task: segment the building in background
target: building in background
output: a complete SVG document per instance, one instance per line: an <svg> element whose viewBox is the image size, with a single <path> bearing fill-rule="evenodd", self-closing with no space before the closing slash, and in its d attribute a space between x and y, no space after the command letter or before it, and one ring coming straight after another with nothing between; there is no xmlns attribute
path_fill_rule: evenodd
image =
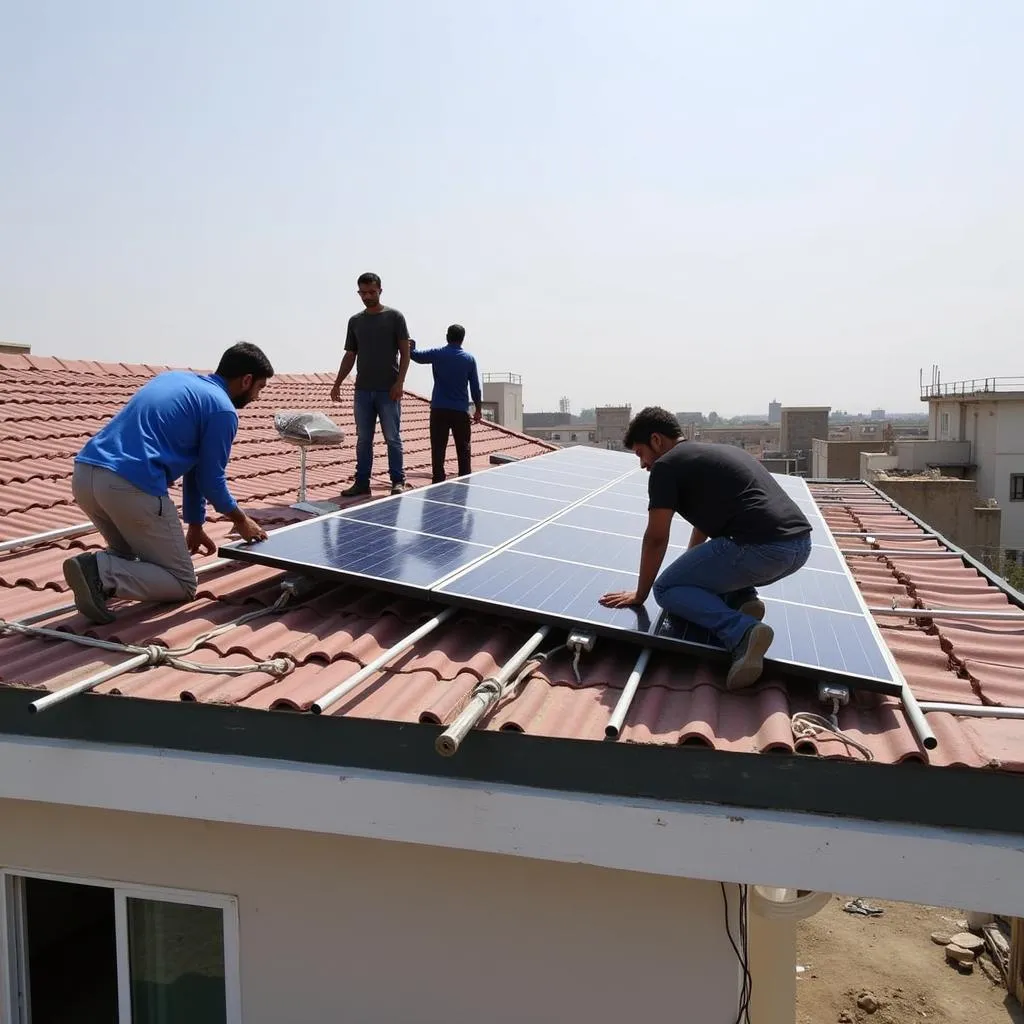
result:
<svg viewBox="0 0 1024 1024"><path fill-rule="evenodd" d="M815 439L829 439L829 419L830 407L826 406L816 407L782 407L780 414L779 456L793 461L796 473L806 475L811 471L813 444Z"/></svg>
<svg viewBox="0 0 1024 1024"><path fill-rule="evenodd" d="M1024 546L1024 377L1002 377L921 385L921 400L929 404L929 441L921 443L931 445L929 464L945 474L951 471L977 480L977 494L983 500L991 499L1002 509L1000 545L1012 561L1020 561Z"/></svg>
<svg viewBox="0 0 1024 1024"><path fill-rule="evenodd" d="M31 345L17 342L4 342L0 341L0 353L16 355L30 355L31 351Z"/></svg>
<svg viewBox="0 0 1024 1024"><path fill-rule="evenodd" d="M599 446L622 449L624 436L628 427L631 416L631 405L620 405L597 407L595 411L596 427L596 442Z"/></svg>
<svg viewBox="0 0 1024 1024"><path fill-rule="evenodd" d="M482 392L484 416L491 421L518 432L523 432L522 376L518 374L504 373L485 373L483 377Z"/></svg>
<svg viewBox="0 0 1024 1024"><path fill-rule="evenodd" d="M529 436L564 447L578 445L585 445L596 446L596 424L592 422L575 424L575 423L562 422L550 425L525 427L524 432Z"/></svg>
<svg viewBox="0 0 1024 1024"><path fill-rule="evenodd" d="M769 403L768 420L769 424L776 425L781 424L781 416L782 406L780 402L774 400Z"/></svg>
<svg viewBox="0 0 1024 1024"><path fill-rule="evenodd" d="M871 420L885 420L886 414L884 409L878 408L880 409L873 409L870 414Z"/></svg>
<svg viewBox="0 0 1024 1024"><path fill-rule="evenodd" d="M571 415L571 401L568 396L564 396L559 399L559 413L568 420Z"/></svg>

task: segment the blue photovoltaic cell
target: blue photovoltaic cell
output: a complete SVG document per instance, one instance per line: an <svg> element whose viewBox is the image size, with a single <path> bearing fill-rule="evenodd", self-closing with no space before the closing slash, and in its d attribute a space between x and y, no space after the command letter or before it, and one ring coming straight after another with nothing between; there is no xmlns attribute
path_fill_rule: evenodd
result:
<svg viewBox="0 0 1024 1024"><path fill-rule="evenodd" d="M523 611L535 611L570 622L589 622L634 632L649 633L659 610L652 596L642 609L608 609L598 603L599 598L609 590L628 589L635 584L635 572L622 572L560 562L505 549L479 565L472 567L449 586L441 588L440 592L480 600Z"/></svg>
<svg viewBox="0 0 1024 1024"><path fill-rule="evenodd" d="M510 546L508 550L522 552L636 574L641 551L640 538L624 537L562 525L555 523L544 527ZM671 560L683 553L683 547L670 547L665 559Z"/></svg>
<svg viewBox="0 0 1024 1024"><path fill-rule="evenodd" d="M309 569L412 591L432 591L438 598L494 607L567 624L587 624L612 633L652 635L660 611L651 597L643 609L605 609L597 601L604 592L635 587L642 539L647 523L647 475L629 454L580 447L562 450L368 504L273 534L265 543L222 549L223 554L244 560ZM779 582L759 588L775 637L769 660L824 674L840 675L893 691L897 685L849 570L803 478L775 476L806 514L812 527L812 551L805 568ZM720 643L704 629L667 619L657 631L658 642L722 651ZM675 515L666 564L683 553L690 537L690 525Z"/></svg>
<svg viewBox="0 0 1024 1024"><path fill-rule="evenodd" d="M372 523L493 547L506 543L536 525L536 520L492 512L478 513L464 506L445 504L410 495L401 501L373 503L347 511L342 518Z"/></svg>
<svg viewBox="0 0 1024 1024"><path fill-rule="evenodd" d="M813 666L818 666L857 677L890 681L894 678L864 614L846 614L778 602L766 602L766 622L774 629L775 637L769 656L773 660Z"/></svg>
<svg viewBox="0 0 1024 1024"><path fill-rule="evenodd" d="M759 587L758 592L762 598L780 600L803 605L810 605L828 609L859 613L861 609L855 586L845 573L827 572L804 568L791 576L775 583Z"/></svg>
<svg viewBox="0 0 1024 1024"><path fill-rule="evenodd" d="M804 568L847 574L844 560L834 547L826 547L822 545L816 545L812 543L811 553Z"/></svg>
<svg viewBox="0 0 1024 1024"><path fill-rule="evenodd" d="M302 528L282 531L259 544L256 560L284 566L303 566L348 577L364 577L405 587L423 588L432 586L446 576L487 554L489 548L454 540L424 535L339 517L330 517L310 523ZM247 549L238 549L244 555Z"/></svg>
<svg viewBox="0 0 1024 1024"><path fill-rule="evenodd" d="M539 521L554 515L571 504L571 500L525 494L509 493L477 485L472 479L467 483L445 483L424 490L421 494L432 501L461 506L477 511L505 513ZM413 496L409 494L385 501L404 501Z"/></svg>

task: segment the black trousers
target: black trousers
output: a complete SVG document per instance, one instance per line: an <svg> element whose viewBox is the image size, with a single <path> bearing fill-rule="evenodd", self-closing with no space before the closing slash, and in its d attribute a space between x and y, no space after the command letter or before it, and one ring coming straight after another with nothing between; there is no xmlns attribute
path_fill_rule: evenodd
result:
<svg viewBox="0 0 1024 1024"><path fill-rule="evenodd" d="M445 463L446 450L450 431L454 439L458 465L458 472L460 476L471 472L471 420L468 413L450 409L432 409L430 413L429 425L432 462L432 482L437 483L446 480Z"/></svg>

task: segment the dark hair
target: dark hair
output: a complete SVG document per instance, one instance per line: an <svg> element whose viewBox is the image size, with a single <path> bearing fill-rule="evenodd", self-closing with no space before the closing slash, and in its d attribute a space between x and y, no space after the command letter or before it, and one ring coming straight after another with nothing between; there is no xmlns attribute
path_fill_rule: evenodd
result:
<svg viewBox="0 0 1024 1024"><path fill-rule="evenodd" d="M268 358L260 348L248 342L238 342L224 352L215 372L227 381L250 374L256 379L268 379L274 376L274 370Z"/></svg>
<svg viewBox="0 0 1024 1024"><path fill-rule="evenodd" d="M462 325L454 324L447 329L447 339L449 342L453 342L461 344L464 340L466 331Z"/></svg>
<svg viewBox="0 0 1024 1024"><path fill-rule="evenodd" d="M623 440L624 447L631 449L638 444L649 445L652 435L657 433L674 440L681 436L682 431L676 416L661 407L652 406L642 409L630 422Z"/></svg>
<svg viewBox="0 0 1024 1024"><path fill-rule="evenodd" d="M357 285L374 285L380 288L381 286L381 278L376 274L371 272L367 272L360 275L357 280Z"/></svg>

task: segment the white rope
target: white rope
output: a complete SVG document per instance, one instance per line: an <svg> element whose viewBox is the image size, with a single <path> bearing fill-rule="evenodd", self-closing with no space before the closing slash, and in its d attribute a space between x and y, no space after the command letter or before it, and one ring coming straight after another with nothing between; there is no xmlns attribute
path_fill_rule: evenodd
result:
<svg viewBox="0 0 1024 1024"><path fill-rule="evenodd" d="M831 735L847 745L857 750L869 761L875 760L872 751L840 729L838 723L838 702L833 702L833 714L828 718L818 714L806 712L799 712L791 715L791 727L794 737L797 741L817 738L821 734Z"/></svg>
<svg viewBox="0 0 1024 1024"><path fill-rule="evenodd" d="M254 661L239 665L205 665L184 659L212 639L259 617L281 612L292 595L286 590L271 607L254 610L218 627L200 634L187 645L179 648L168 648L158 645L135 645L97 639L64 631L28 625L15 621L0 620L0 635L14 634L73 643L84 646L133 655L146 654L149 660L145 667L164 665L184 671L205 674L240 675L255 672L262 672L278 676L288 674L295 666L290 658L278 658L267 661Z"/></svg>

